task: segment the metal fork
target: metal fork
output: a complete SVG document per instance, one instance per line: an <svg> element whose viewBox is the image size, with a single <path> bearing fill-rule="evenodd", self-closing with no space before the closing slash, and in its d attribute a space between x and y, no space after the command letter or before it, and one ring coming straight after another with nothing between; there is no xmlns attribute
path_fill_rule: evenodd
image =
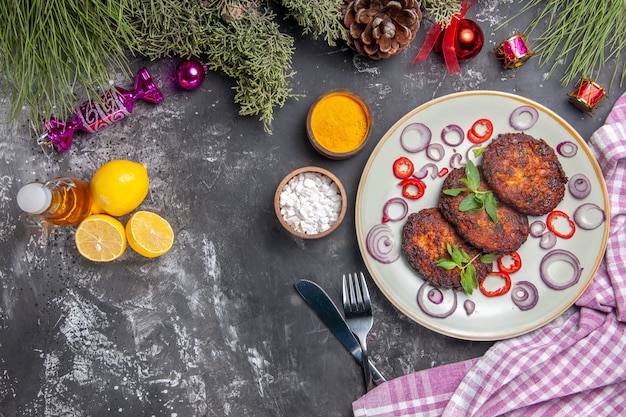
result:
<svg viewBox="0 0 626 417"><path fill-rule="evenodd" d="M358 278L356 273L348 275L347 280L345 273L343 276L343 308L346 321L351 330L360 342L362 353L362 361L364 373L365 383L368 392L375 386L368 364L368 355L366 338L373 325L373 318L370 298L364 275L361 271Z"/></svg>

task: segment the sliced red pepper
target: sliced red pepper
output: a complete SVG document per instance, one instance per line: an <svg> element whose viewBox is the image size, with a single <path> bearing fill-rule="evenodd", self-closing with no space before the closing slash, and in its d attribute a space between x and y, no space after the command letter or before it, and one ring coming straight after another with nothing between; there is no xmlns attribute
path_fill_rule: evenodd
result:
<svg viewBox="0 0 626 417"><path fill-rule="evenodd" d="M507 293L511 287L511 279L508 273L502 272L492 272L479 283L479 287L481 291L485 296L492 297L500 296ZM504 281L504 285L497 289L492 291L487 290L483 285L490 276L496 276L502 278Z"/></svg>
<svg viewBox="0 0 626 417"><path fill-rule="evenodd" d="M442 177L446 176L449 172L449 171L447 167L443 167L438 173L438 177Z"/></svg>
<svg viewBox="0 0 626 417"><path fill-rule="evenodd" d="M554 210L548 214L546 221L546 225L549 230L557 236L561 238L567 239L571 238L574 234L576 230L575 224L566 213L558 210ZM564 233L558 230L557 229L555 223L559 218L563 218L567 220L570 228L568 232Z"/></svg>
<svg viewBox="0 0 626 417"><path fill-rule="evenodd" d="M480 119L473 123L471 128L468 132L468 139L473 143L478 144L484 142L492 136L493 130L493 126L492 122L488 119ZM480 126L485 126L485 132L481 134L476 130Z"/></svg>
<svg viewBox="0 0 626 417"><path fill-rule="evenodd" d="M415 200L421 198L425 193L426 188L426 184L421 180L417 178L413 177L409 177L400 182L400 184L403 188L402 189L402 195L407 198Z"/></svg>
<svg viewBox="0 0 626 417"><path fill-rule="evenodd" d="M522 266L522 262L521 257L518 252L512 252L511 254L505 255L500 256L497 261L499 271L509 274L514 273L520 270ZM510 263L505 264L507 257L510 258Z"/></svg>
<svg viewBox="0 0 626 417"><path fill-rule="evenodd" d="M393 172L396 177L400 179L405 179L409 177L413 174L414 170L414 165L411 160L406 157L402 156L395 160L393 167Z"/></svg>

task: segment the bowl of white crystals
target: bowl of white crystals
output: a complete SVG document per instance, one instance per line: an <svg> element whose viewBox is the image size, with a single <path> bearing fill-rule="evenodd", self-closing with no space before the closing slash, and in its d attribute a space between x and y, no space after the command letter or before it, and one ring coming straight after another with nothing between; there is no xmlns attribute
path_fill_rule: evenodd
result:
<svg viewBox="0 0 626 417"><path fill-rule="evenodd" d="M275 211L278 219L285 229L295 236L306 239L316 239L326 236L335 230L341 223L345 215L347 207L347 199L345 190L339 179L329 171L319 167L307 166L295 170L286 175L277 187L274 200Z"/></svg>

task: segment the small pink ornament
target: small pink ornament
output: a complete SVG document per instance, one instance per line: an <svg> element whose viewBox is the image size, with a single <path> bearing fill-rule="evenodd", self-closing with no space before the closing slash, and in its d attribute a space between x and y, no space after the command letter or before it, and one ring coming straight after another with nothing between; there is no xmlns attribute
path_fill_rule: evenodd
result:
<svg viewBox="0 0 626 417"><path fill-rule="evenodd" d="M193 90L199 87L203 84L207 70L205 65L197 60L189 59L179 63L176 70L177 81L180 87L187 90Z"/></svg>
<svg viewBox="0 0 626 417"><path fill-rule="evenodd" d="M42 145L52 145L60 152L66 151L71 147L73 135L77 129L92 133L102 129L107 126L128 116L132 111L134 102L139 99L154 103L161 103L164 98L145 67L137 72L133 91L115 87L106 91L101 95L99 100L89 100L84 102L75 110L74 118L66 122L53 118L43 122L46 132L37 138L37 144Z"/></svg>

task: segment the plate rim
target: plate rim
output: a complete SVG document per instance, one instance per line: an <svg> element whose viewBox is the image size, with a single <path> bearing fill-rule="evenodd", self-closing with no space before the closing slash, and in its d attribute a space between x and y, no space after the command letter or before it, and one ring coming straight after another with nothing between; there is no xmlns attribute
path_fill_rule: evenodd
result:
<svg viewBox="0 0 626 417"><path fill-rule="evenodd" d="M384 133L371 153L362 171L357 190L355 204L355 226L360 253L370 275L379 289L393 306L413 321L435 332L458 339L476 341L491 341L502 340L526 334L544 326L551 322L572 306L580 297L591 283L604 258L608 240L610 221L610 201L604 177L599 165L588 144L576 130L563 118L547 107L533 100L516 94L494 90L474 90L452 93L427 101L407 112ZM604 225L601 246L591 271L585 283L581 286L579 291L559 308L532 326L519 329L512 329L508 332L475 334L459 331L443 324L437 325L432 320L428 321L423 319L397 301L388 287L373 271L373 267L369 265L372 261L365 247L365 234L361 223L362 217L362 196L367 177L378 154L397 129L417 114L442 102L469 96L494 96L514 100L524 105L531 105L548 114L577 140L579 147L583 149L593 168L601 186L606 220Z"/></svg>

